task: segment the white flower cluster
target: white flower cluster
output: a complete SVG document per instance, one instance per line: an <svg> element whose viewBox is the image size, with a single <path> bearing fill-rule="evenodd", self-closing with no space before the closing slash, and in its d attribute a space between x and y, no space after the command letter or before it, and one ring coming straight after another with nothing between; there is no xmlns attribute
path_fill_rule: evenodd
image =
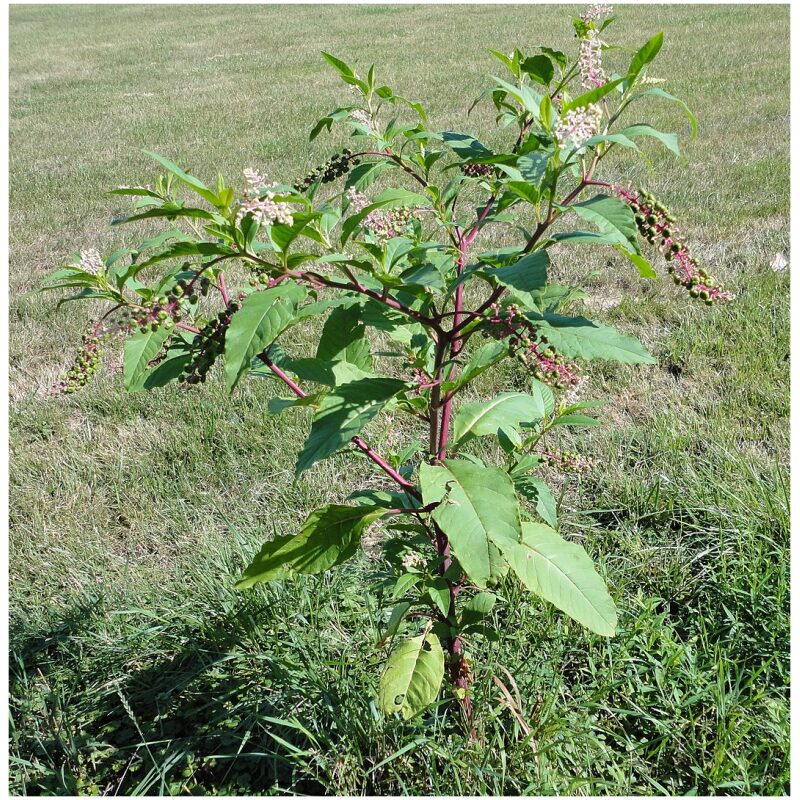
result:
<svg viewBox="0 0 800 800"><path fill-rule="evenodd" d="M350 112L350 118L371 130L375 130L375 124L371 115L366 111L362 109L357 109Z"/></svg>
<svg viewBox="0 0 800 800"><path fill-rule="evenodd" d="M589 104L588 106L567 111L564 119L559 121L554 128L554 133L559 143L562 147L571 140L576 148L582 147L584 143L598 132L602 119L602 108L597 104Z"/></svg>
<svg viewBox="0 0 800 800"><path fill-rule="evenodd" d="M424 557L420 554L412 551L407 551L403 556L401 560L403 565L407 568L419 568L424 566L426 562Z"/></svg>
<svg viewBox="0 0 800 800"><path fill-rule="evenodd" d="M263 197L258 197L264 189L269 189L278 185L274 182L269 182L266 177L251 169L244 169L247 199L242 202L237 213L236 220L237 226L246 215L250 214L257 225L279 223L289 225L293 225L293 218L290 204L274 201L275 193L268 190Z"/></svg>
<svg viewBox="0 0 800 800"><path fill-rule="evenodd" d="M369 203L367 197L353 186L352 186L347 190L346 195L350 205L350 209L355 212L358 212L364 209Z"/></svg>
<svg viewBox="0 0 800 800"><path fill-rule="evenodd" d="M89 273L96 275L104 270L105 266L100 253L95 249L80 250L80 258L79 267Z"/></svg>
<svg viewBox="0 0 800 800"><path fill-rule="evenodd" d="M246 187L246 192L249 196L256 195L263 189L277 185L276 183L270 183L266 177L255 170L248 168L243 171Z"/></svg>
<svg viewBox="0 0 800 800"><path fill-rule="evenodd" d="M584 38L580 39L579 52L579 64L582 86L587 89L592 89L602 85L605 81L605 75L601 67L602 53L602 43L595 29L590 29Z"/></svg>
<svg viewBox="0 0 800 800"><path fill-rule="evenodd" d="M612 13L613 9L612 6L604 4L595 4L590 6L589 6L582 16L583 20L586 22L595 21L601 17Z"/></svg>

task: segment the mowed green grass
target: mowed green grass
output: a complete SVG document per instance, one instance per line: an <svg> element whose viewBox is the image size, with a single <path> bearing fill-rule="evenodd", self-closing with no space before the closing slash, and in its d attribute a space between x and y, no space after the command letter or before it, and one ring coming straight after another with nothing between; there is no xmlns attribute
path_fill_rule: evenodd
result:
<svg viewBox="0 0 800 800"><path fill-rule="evenodd" d="M602 425L580 440L566 436L555 445L578 449L596 464L584 477L551 476L559 491L562 533L584 543L607 578L621 613L618 636L602 641L509 584L494 621L506 633L500 644L473 641L478 741L468 742L447 703L409 724L380 717L373 704L384 653L374 648L387 614L363 587L382 567L373 549L337 573L237 593L231 585L262 540L291 530L317 502L343 499L362 480L381 485L360 460L331 458L294 483L293 460L309 425L305 414L265 415L273 384L252 380L230 398L217 378L201 391L125 395L119 374L104 374L80 396L49 398L46 390L70 362L91 309L29 292L74 249L95 246L105 251L136 241L141 232L106 225L128 205L102 192L121 183L149 182L156 173L142 148L156 150L210 181L221 170L234 182L246 166L290 182L344 144L339 135L306 141L312 122L350 96L318 54L327 49L363 69L377 61L380 79L426 104L439 128L472 129L488 142L499 141L489 108L465 112L497 64L486 51L545 44L572 49L570 9L546 6L243 7L176 6L15 6L10 13L11 462L11 789L23 793L657 794L661 793L776 794L788 792L788 321L788 271L774 272L768 264L789 238L788 6L621 7L613 39L631 49L661 29L666 43L652 73L691 105L700 122L700 137L684 144L685 163L651 147L654 172L623 159L610 164L612 177L644 181L674 209L713 272L737 293L737 301L719 309L694 305L667 280L641 282L614 256L589 250L553 252L555 276L586 285L593 294L582 313L637 334L660 360L657 367L590 366L585 397L609 399ZM677 107L655 103L639 107L638 120L684 133L687 126ZM379 448L415 433L399 420L369 430ZM523 382L520 374L506 372L483 381L483 395ZM494 677L518 694L515 713L503 704ZM295 343L314 342L313 325Z"/></svg>

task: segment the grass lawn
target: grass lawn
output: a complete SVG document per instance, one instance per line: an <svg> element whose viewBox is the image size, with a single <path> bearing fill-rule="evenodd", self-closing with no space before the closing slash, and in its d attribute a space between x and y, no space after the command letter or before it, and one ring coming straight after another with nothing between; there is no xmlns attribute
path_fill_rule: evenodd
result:
<svg viewBox="0 0 800 800"><path fill-rule="evenodd" d="M611 400L590 436L562 441L595 462L586 475L558 479L562 533L582 540L606 576L620 611L619 635L603 641L511 586L493 614L507 633L502 644L474 643L478 742L467 741L444 705L409 724L379 716L374 701L383 653L374 647L386 615L362 587L382 565L367 552L336 573L236 593L232 582L266 537L288 532L319 502L342 500L369 471L361 461L339 456L321 463L295 483L292 464L309 425L305 414L265 415L273 384L253 379L230 398L218 374L202 391L125 395L119 373L105 373L80 395L49 397L48 388L72 361L89 309L30 292L76 248L114 249L138 238L140 232L106 225L129 205L105 189L152 180L157 171L141 149L156 150L209 181L221 170L233 183L247 166L290 183L345 143L339 134L307 142L309 126L348 95L318 51L332 51L362 69L377 61L380 80L427 105L439 129L475 130L488 144L497 139L489 107L465 114L495 66L488 50L574 45L567 8L550 6L12 6L10 54L11 791L32 794L282 793L411 794L780 794L789 792L789 437L789 274L769 268L773 256L789 245L789 6L622 6L614 39L632 48L663 29L666 43L653 71L697 113L701 135L684 146L685 164L662 149L649 148L655 171L617 159L608 175L643 181L677 211L698 252L738 297L734 303L706 309L664 279L642 282L615 256L592 250L553 252L557 278L587 285L586 315L637 334L658 358L657 367L587 366L586 397ZM641 115L662 130L687 131L678 107L654 101ZM494 676L519 693L516 713L503 704ZM386 426L369 433L376 446L406 434ZM520 376L504 374L483 381L486 396Z"/></svg>

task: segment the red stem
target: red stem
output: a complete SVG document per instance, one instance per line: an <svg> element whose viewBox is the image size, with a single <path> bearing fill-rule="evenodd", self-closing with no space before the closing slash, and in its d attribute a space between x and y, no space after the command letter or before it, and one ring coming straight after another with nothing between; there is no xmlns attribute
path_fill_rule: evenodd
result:
<svg viewBox="0 0 800 800"><path fill-rule="evenodd" d="M226 286L224 272L220 272L218 280L219 282L219 290L221 294L225 306L229 305L229 297Z"/></svg>
<svg viewBox="0 0 800 800"><path fill-rule="evenodd" d="M353 444L408 493L421 500L421 496L413 484L406 479L369 446L360 436L355 436L350 440ZM259 358L275 375L289 387L296 396L303 398L308 396L306 392L266 355L262 353Z"/></svg>

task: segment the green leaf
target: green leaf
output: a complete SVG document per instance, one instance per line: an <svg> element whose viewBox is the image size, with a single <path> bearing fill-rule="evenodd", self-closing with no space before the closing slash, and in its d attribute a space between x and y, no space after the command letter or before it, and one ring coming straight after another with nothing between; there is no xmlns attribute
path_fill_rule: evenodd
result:
<svg viewBox="0 0 800 800"><path fill-rule="evenodd" d="M294 320L298 303L306 296L306 291L300 286L290 283L282 283L275 287L249 294L238 311L234 314L225 336L225 374L227 387L232 391L242 376L249 370L253 358L267 348Z"/></svg>
<svg viewBox="0 0 800 800"><path fill-rule="evenodd" d="M525 59L521 64L521 70L528 75L535 81L547 87L554 77L554 69L552 61L545 55L537 55Z"/></svg>
<svg viewBox="0 0 800 800"><path fill-rule="evenodd" d="M416 573L405 573L399 576L390 594L392 600L396 599L402 595L422 580L423 575Z"/></svg>
<svg viewBox="0 0 800 800"><path fill-rule="evenodd" d="M566 68L568 61L567 56L561 51L555 50L546 46L539 46L539 49L546 55L553 59L562 69Z"/></svg>
<svg viewBox="0 0 800 800"><path fill-rule="evenodd" d="M635 80L645 67L655 59L663 44L663 33L661 32L652 37L634 56L631 62L625 79L628 86L632 85Z"/></svg>
<svg viewBox="0 0 800 800"><path fill-rule="evenodd" d="M369 88L365 82L357 78L354 72L346 63L330 54L322 51L323 56L339 73L343 81L349 84L359 86L365 94Z"/></svg>
<svg viewBox="0 0 800 800"><path fill-rule="evenodd" d="M310 433L297 460L296 471L297 476L318 461L331 455L343 447L371 421L392 397L410 386L401 380L379 377L366 377L344 382L324 397L314 417Z"/></svg>
<svg viewBox="0 0 800 800"><path fill-rule="evenodd" d="M227 222L224 217L216 213L197 208L186 207L173 204L167 205L166 203L163 207L152 209L141 213L118 219L114 219L111 224L116 225L125 224L145 219L165 217L171 219L179 217L185 217L208 220L220 224L226 224Z"/></svg>
<svg viewBox="0 0 800 800"><path fill-rule="evenodd" d="M546 411L543 396L512 392L504 392L489 401L470 403L461 407L455 418L453 428L454 445L459 446L470 438L488 435L497 435L498 429L519 429L521 423L532 422L544 418Z"/></svg>
<svg viewBox="0 0 800 800"><path fill-rule="evenodd" d="M203 257L210 257L235 254L232 249L224 245L212 242L179 241L170 245L160 252L143 262L139 262L136 266L136 271L166 260L198 256Z"/></svg>
<svg viewBox="0 0 800 800"><path fill-rule="evenodd" d="M459 389L476 377L504 358L508 352L508 343L503 341L491 341L474 352L462 370L454 380L446 381L442 386L442 391L447 392Z"/></svg>
<svg viewBox="0 0 800 800"><path fill-rule="evenodd" d="M345 186L346 188L353 187L358 191L362 191L374 183L379 178L381 173L397 167L396 163L390 160L384 160L376 162L369 162L360 164L353 168L348 174Z"/></svg>
<svg viewBox="0 0 800 800"><path fill-rule="evenodd" d="M541 97L526 86L518 87L508 83L500 79L495 76L491 76L498 86L518 101L523 107L527 111L535 118L539 117Z"/></svg>
<svg viewBox="0 0 800 800"><path fill-rule="evenodd" d="M518 504L511 479L502 470L473 463L469 461L448 459L440 466L432 466L426 463L420 464L420 483L425 504L438 503L432 516L448 537L452 553L471 580L479 586L486 586L493 573L490 561L490 541L496 543L505 539L518 540L521 532Z"/></svg>
<svg viewBox="0 0 800 800"><path fill-rule="evenodd" d="M582 203L573 204L570 208L588 221L596 225L602 234L608 238L612 243L621 245L627 249L639 253L638 230L632 209L625 203L616 198L604 195L597 195Z"/></svg>
<svg viewBox="0 0 800 800"><path fill-rule="evenodd" d="M142 382L149 363L158 355L164 343L172 335L172 330L159 326L156 331L138 332L129 337L125 342L124 349L123 377L126 390L131 391L138 391L144 388Z"/></svg>
<svg viewBox="0 0 800 800"><path fill-rule="evenodd" d="M585 146L592 147L600 143L607 142L615 143L636 151L641 152L636 144L627 137L619 133L611 133L607 134L601 134L593 136L585 141Z"/></svg>
<svg viewBox="0 0 800 800"><path fill-rule="evenodd" d="M440 134L442 138L462 159L469 160L492 157L495 153L469 134L453 131L445 131Z"/></svg>
<svg viewBox="0 0 800 800"><path fill-rule="evenodd" d="M543 149L521 155L517 160L516 165L520 173L528 184L539 187L541 183L554 152L552 148Z"/></svg>
<svg viewBox="0 0 800 800"><path fill-rule="evenodd" d="M153 368L145 372L142 376L140 386L147 390L164 386L177 379L192 360L192 354L185 342L180 341L179 346L172 346L168 349L164 358Z"/></svg>
<svg viewBox="0 0 800 800"><path fill-rule="evenodd" d="M407 602L402 602L393 607L393 608L386 626L386 630L382 639L378 642L376 646L381 647L391 638L396 635L405 616L411 607L411 603Z"/></svg>
<svg viewBox="0 0 800 800"><path fill-rule="evenodd" d="M194 190L198 195L202 197L214 206L218 206L218 199L215 193L206 186L200 180L186 172L168 159L152 151L144 150L145 153L153 158L157 161L180 180Z"/></svg>
<svg viewBox="0 0 800 800"><path fill-rule="evenodd" d="M676 155L680 156L680 151L677 134L671 133L665 133L658 130L647 124L639 124L627 127L620 131L619 134L631 139L642 136L654 138L660 141L672 152Z"/></svg>
<svg viewBox="0 0 800 800"><path fill-rule="evenodd" d="M247 588L257 583L284 579L292 571L308 574L317 574L345 562L356 553L363 533L367 526L383 515L383 510L370 506L350 506L330 504L320 507L309 515L299 533L293 536L280 536L265 544L235 586L240 589Z"/></svg>
<svg viewBox="0 0 800 800"><path fill-rule="evenodd" d="M600 359L612 360L630 364L653 364L658 363L635 338L620 333L612 328L590 321L583 317L569 317L556 314L548 314L540 315L531 313L526 315L534 324L539 332L547 337L548 342L558 351L569 358L582 358L587 360Z"/></svg>
<svg viewBox="0 0 800 800"><path fill-rule="evenodd" d="M641 277L651 279L656 278L658 275L648 260L638 253L633 252L621 245L614 245L616 249L628 258L637 268Z"/></svg>
<svg viewBox="0 0 800 800"><path fill-rule="evenodd" d="M598 426L600 423L597 419L583 415L575 414L568 414L557 417L552 424L557 425L592 427Z"/></svg>
<svg viewBox="0 0 800 800"><path fill-rule="evenodd" d="M404 640L391 655L380 681L379 702L381 710L387 714L398 712L407 721L435 701L444 675L444 654L438 638L433 633Z"/></svg>
<svg viewBox="0 0 800 800"><path fill-rule="evenodd" d="M316 354L317 358L327 362L340 361L345 361L354 365L367 372L372 371L372 359L369 342L366 338L366 329L360 318L361 312L359 306L348 308L336 308L330 314L323 327Z"/></svg>
<svg viewBox="0 0 800 800"><path fill-rule="evenodd" d="M492 611L497 599L496 595L488 592L480 592L468 600L462 607L460 617L460 622L462 626L473 625L479 623L482 619Z"/></svg>
<svg viewBox="0 0 800 800"><path fill-rule="evenodd" d="M484 270L483 274L508 287L512 295L529 309L536 307L536 301L531 292L542 290L547 283L547 269L549 265L549 256L545 250L539 250L525 256L514 264L491 270Z"/></svg>
<svg viewBox="0 0 800 800"><path fill-rule="evenodd" d="M617 618L615 606L603 580L597 573L591 560L580 545L567 541L547 526L535 523L522 523L522 541L504 540L497 543L513 570L528 589L550 602L566 614L592 631L604 636L613 636L616 631Z"/></svg>
<svg viewBox="0 0 800 800"><path fill-rule="evenodd" d="M623 78L618 78L589 91L562 105L562 115L570 110L585 107L601 99L612 91L622 82Z"/></svg>
<svg viewBox="0 0 800 800"><path fill-rule="evenodd" d="M555 500L547 484L540 478L530 475L520 475L513 478L516 491L534 505L536 511L543 520L553 527L557 527L557 508Z"/></svg>
<svg viewBox="0 0 800 800"><path fill-rule="evenodd" d="M446 619L449 615L450 603L450 590L446 581L442 578L438 577L431 583L426 586L426 591L433 604Z"/></svg>
<svg viewBox="0 0 800 800"><path fill-rule="evenodd" d="M676 103L681 106L688 118L691 126L691 138L694 139L698 131L697 121L694 115L688 106L684 101L660 88L655 87L637 93L630 98L628 104L642 97L649 96L655 96L663 98Z"/></svg>

